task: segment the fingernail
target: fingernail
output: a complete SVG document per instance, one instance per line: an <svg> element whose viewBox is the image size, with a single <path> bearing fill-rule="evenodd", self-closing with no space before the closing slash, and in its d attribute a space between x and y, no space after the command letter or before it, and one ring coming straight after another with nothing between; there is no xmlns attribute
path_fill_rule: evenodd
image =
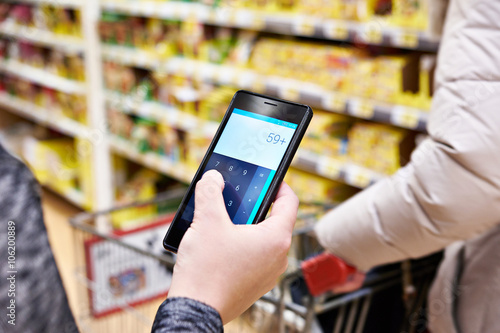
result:
<svg viewBox="0 0 500 333"><path fill-rule="evenodd" d="M213 169L208 171L203 175L202 179L204 177L213 177L218 180L222 182L224 182L224 180L221 174L216 170Z"/></svg>

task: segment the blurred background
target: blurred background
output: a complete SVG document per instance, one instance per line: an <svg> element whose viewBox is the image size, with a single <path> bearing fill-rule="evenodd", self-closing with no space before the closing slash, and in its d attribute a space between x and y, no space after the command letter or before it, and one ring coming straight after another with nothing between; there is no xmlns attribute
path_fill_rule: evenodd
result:
<svg viewBox="0 0 500 333"><path fill-rule="evenodd" d="M289 273L297 272L300 262L320 249L310 232L318 216L404 165L415 146L423 138L431 102L439 26L445 18L433 16L435 3L429 0L211 0L200 1L124 0L0 0L0 143L28 164L42 186L45 218L54 252L80 329L85 332L148 332L156 310L168 290L171 266L175 258L161 250L161 239L179 202L178 195L150 204L135 204L188 186L235 91L244 89L311 105L315 116L285 179L300 198L301 206L290 258ZM249 310L243 317L226 327L227 332L256 332L277 331L277 321L285 322L286 331L332 331L334 325L316 315L312 327L304 315L310 307L300 300L308 295L296 280L292 288L279 288ZM398 330L409 305L405 287L426 288L426 278L412 277L411 269L396 268L393 301L384 306L398 309L391 321ZM343 318L337 332L377 332L364 324L375 314L363 315L362 306L345 299L343 314L337 309L329 318ZM281 293L286 293L283 303L300 305L302 313L289 305L281 317L275 309ZM69 218L81 212L102 212L70 224ZM127 204L133 205L111 212L102 211ZM327 301L327 296L315 300L320 305ZM385 326L380 332L392 332Z"/></svg>

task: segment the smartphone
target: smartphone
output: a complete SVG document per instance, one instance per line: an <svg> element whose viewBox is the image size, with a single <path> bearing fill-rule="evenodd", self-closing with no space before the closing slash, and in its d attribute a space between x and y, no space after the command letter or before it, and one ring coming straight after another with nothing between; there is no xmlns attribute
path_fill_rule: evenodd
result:
<svg viewBox="0 0 500 333"><path fill-rule="evenodd" d="M277 193L279 187L313 115L312 109L308 106L241 90L236 92L208 150L185 195L163 241L165 249L176 253L182 238L192 222L195 208L195 190L196 184L207 170L216 169L222 174L225 184L223 195L228 215L234 224L252 224L260 222L264 219Z"/></svg>

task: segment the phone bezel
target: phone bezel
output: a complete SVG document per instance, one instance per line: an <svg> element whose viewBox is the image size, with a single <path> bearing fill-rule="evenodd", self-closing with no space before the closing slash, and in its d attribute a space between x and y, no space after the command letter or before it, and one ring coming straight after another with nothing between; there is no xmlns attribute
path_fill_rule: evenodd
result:
<svg viewBox="0 0 500 333"><path fill-rule="evenodd" d="M241 109L250 112L294 123L298 125L296 130L285 153L268 190L254 219L253 224L261 222L265 217L276 195L280 185L309 123L313 115L312 110L309 106L259 94L243 90L239 90L235 94L232 99L217 131L186 193L179 206L175 216L163 240L163 245L166 250L177 253L178 248L169 244L168 239L172 235L177 221L180 220L198 181L202 177L202 173L211 156L220 137L223 132L232 113L235 108ZM179 243L182 239L180 236Z"/></svg>

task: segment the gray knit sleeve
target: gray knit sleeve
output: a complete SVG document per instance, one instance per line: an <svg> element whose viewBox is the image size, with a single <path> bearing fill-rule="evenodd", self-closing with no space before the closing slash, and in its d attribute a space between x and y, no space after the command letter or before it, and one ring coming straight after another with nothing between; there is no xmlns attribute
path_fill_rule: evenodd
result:
<svg viewBox="0 0 500 333"><path fill-rule="evenodd" d="M0 144L0 289L0 307L2 311L0 318L0 332L19 333L53 332L64 333L76 333L78 330L69 306L61 279L50 247L44 222L39 193L39 186L29 169L20 161L8 154Z"/></svg>
<svg viewBox="0 0 500 333"><path fill-rule="evenodd" d="M213 308L205 304L188 298L177 297L165 300L160 306L157 312L155 320L152 329L152 333L169 333L171 332L178 333L182 332L217 333L224 331L221 318L218 312Z"/></svg>

